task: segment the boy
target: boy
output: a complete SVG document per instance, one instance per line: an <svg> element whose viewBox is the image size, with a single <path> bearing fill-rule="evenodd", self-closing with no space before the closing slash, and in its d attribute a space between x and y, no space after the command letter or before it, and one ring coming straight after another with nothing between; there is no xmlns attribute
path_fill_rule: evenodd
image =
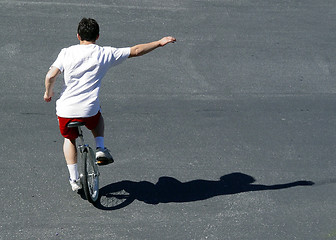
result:
<svg viewBox="0 0 336 240"><path fill-rule="evenodd" d="M77 34L79 45L75 45L61 50L56 60L52 65L46 75L45 82L45 87L44 100L49 103L54 94L53 89L57 76L63 72L64 74L64 87L59 99L56 102L56 112L58 119L60 131L64 139L63 150L70 176L69 181L73 191L81 189L77 164L77 158L76 139L78 136L78 132L76 128L69 128L65 125L72 121L81 121L86 123L86 127L91 130L96 142L96 156L98 165L104 165L114 162L109 150L104 146L104 121L100 111L100 105L98 96L102 78L111 67L117 65L127 58L140 56L150 52L155 49L176 41L174 37L165 37L160 40L144 44L141 44L126 48L101 47L95 44L99 37L99 24L93 19L87 18L83 18L78 25Z"/></svg>

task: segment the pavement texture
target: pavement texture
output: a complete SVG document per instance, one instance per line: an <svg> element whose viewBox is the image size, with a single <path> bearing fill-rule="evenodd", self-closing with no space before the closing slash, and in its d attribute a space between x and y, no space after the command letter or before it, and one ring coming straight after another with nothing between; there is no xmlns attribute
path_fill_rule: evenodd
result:
<svg viewBox="0 0 336 240"><path fill-rule="evenodd" d="M336 38L336 2L332 0L317 1L313 0L271 1L261 0L205 0L87 1L31 1L11 0L0 2L1 35L0 60L1 81L0 96L0 151L0 239L239 239L336 239L336 184L335 145L336 67L335 62ZM177 42L139 58L131 59L113 69L105 76L100 97L105 124L105 141L115 159L115 163L101 168L101 196L97 204L93 205L71 190L55 113L55 98L50 104L43 101L45 74L61 49L77 43L76 34L77 25L82 17L94 17L101 26L101 35L97 44L124 47L156 40L167 35L176 36ZM56 82L56 95L61 91L61 76ZM85 131L86 140L93 146L93 138Z"/></svg>

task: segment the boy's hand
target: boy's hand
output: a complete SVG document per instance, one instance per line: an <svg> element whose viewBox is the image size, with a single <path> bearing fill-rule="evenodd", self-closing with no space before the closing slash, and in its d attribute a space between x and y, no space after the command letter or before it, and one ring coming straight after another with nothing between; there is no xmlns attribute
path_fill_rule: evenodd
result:
<svg viewBox="0 0 336 240"><path fill-rule="evenodd" d="M45 91L44 98L45 103L46 102L50 102L52 98L54 95L53 91L51 94L49 94L46 92Z"/></svg>
<svg viewBox="0 0 336 240"><path fill-rule="evenodd" d="M169 43L173 43L176 42L176 38L169 36L167 37L165 37L160 40L159 39L159 43L161 47L164 46Z"/></svg>

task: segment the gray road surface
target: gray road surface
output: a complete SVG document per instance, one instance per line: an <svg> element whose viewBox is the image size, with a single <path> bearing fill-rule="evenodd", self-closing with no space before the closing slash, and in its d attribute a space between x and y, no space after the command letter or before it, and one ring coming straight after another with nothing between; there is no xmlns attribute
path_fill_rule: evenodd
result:
<svg viewBox="0 0 336 240"><path fill-rule="evenodd" d="M267 1L263 0L135 1L82 0L34 1L9 0L0 2L1 35L0 60L1 81L0 100L0 164L0 239L211 239L279 239L336 239L336 203L335 125L336 87L335 83L336 17L336 2L332 0ZM77 43L76 32L77 24L82 17L94 17L101 25L101 35L98 44L124 47L159 39L166 35L174 35L178 41L141 58L131 59L110 71L104 80L101 100L106 126L106 145L111 149L116 163L101 168L101 197L97 206L93 206L71 191L67 178L68 174L62 151L62 138L59 133L54 108L55 102L43 103L45 73L61 49ZM56 94L61 90L61 77L56 85ZM93 139L85 132L86 139L93 145Z"/></svg>

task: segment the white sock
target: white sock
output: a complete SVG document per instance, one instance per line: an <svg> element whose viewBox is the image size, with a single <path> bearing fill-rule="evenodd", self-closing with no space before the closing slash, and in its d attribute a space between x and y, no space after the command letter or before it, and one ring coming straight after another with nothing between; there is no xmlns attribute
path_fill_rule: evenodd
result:
<svg viewBox="0 0 336 240"><path fill-rule="evenodd" d="M104 137L96 137L95 140L96 144L96 148L100 148L104 149L105 145L104 147Z"/></svg>
<svg viewBox="0 0 336 240"><path fill-rule="evenodd" d="M71 180L75 180L79 179L79 175L78 171L77 164L70 164L72 165L67 165L69 171L70 177Z"/></svg>

